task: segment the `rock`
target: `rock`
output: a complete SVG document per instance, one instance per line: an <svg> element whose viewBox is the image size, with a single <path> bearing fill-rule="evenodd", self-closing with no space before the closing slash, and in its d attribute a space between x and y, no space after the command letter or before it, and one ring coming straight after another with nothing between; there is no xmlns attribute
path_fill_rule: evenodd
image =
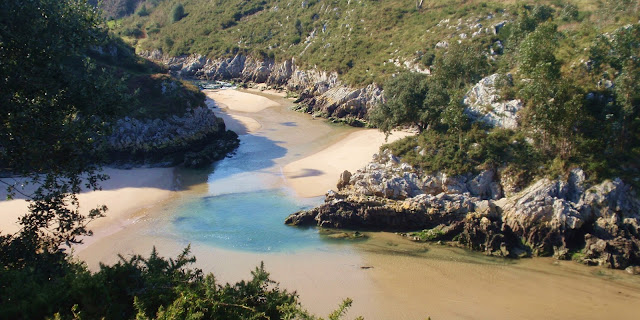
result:
<svg viewBox="0 0 640 320"><path fill-rule="evenodd" d="M476 175L470 174L451 177L440 173L427 175L393 156L388 149L379 154L374 155L373 161L349 176L347 171L340 176L338 192L328 192L324 204L312 209L295 213L287 218L286 223L298 225L316 225L321 227L397 231L426 230L416 236L416 241L433 240L451 240L461 246L490 255L507 257L552 256L558 259L571 259L574 252L580 251L580 262L620 269L640 265L640 201L632 187L615 178L589 187L584 172L578 168L572 170L566 179L541 179L525 188L517 175L509 172L509 168L483 171Z"/></svg>
<svg viewBox="0 0 640 320"><path fill-rule="evenodd" d="M140 120L127 117L117 120L113 127L112 134L106 138L106 151L112 163L132 163L174 165L183 164L187 166L196 167L204 166L222 158L238 146L237 134L226 130L223 120L216 117L210 109L203 107L199 107L190 110L181 117L175 115L166 119Z"/></svg>
<svg viewBox="0 0 640 320"><path fill-rule="evenodd" d="M377 85L372 84L362 88L354 88L347 85L338 80L338 74L334 72L329 73L316 70L302 70L297 67L294 58L277 63L271 59L259 60L240 54L230 58L212 59L207 59L199 55L190 55L175 57L164 56L160 51L155 50L151 52L142 52L142 56L167 65L174 74L184 77L204 78L214 80L226 80L233 79L245 82L265 83L270 86L284 87L289 90L300 93L299 106L301 111L317 114L327 117L345 118L350 117L365 119L369 110L382 101L382 91Z"/></svg>
<svg viewBox="0 0 640 320"><path fill-rule="evenodd" d="M489 125L496 127L501 127L511 129L517 128L518 124L517 114L523 107L521 100L516 100L502 101L497 92L496 86L502 76L498 74L494 74L480 80L477 84L468 91L464 98L463 102L467 107L464 111L475 121L481 121Z"/></svg>
<svg viewBox="0 0 640 320"><path fill-rule="evenodd" d="M640 274L640 266L630 266L625 269L626 272L633 275L637 275Z"/></svg>
<svg viewBox="0 0 640 320"><path fill-rule="evenodd" d="M497 35L502 28L507 24L507 21L501 21L501 22L494 24L492 27L494 35Z"/></svg>
<svg viewBox="0 0 640 320"><path fill-rule="evenodd" d="M340 190L341 190L350 183L351 175L351 173L347 170L345 170L340 176L339 180L337 184L337 189Z"/></svg>

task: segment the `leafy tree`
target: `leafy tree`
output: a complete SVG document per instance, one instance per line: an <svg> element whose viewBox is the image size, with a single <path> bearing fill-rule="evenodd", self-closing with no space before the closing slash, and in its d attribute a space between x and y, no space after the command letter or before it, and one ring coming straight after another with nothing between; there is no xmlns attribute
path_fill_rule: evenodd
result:
<svg viewBox="0 0 640 320"><path fill-rule="evenodd" d="M101 156L95 152L96 143L108 130L105 121L117 112L122 103L123 86L117 78L100 68L86 54L90 46L97 46L106 40L106 32L100 28L102 21L98 12L82 0L36 0L30 1L8 0L0 3L0 102L2 109L0 116L0 167L3 171L29 177L40 186L30 198L29 213L20 219L22 229L18 235L3 238L2 246L12 244L27 250L9 250L24 256L14 261L25 261L27 255L45 251L56 252L61 244L77 242L77 236L89 234L86 224L106 211L105 207L94 208L88 216L80 215L76 194L84 187L96 189L99 181L106 177L95 173ZM11 193L19 191L3 178Z"/></svg>
<svg viewBox="0 0 640 320"><path fill-rule="evenodd" d="M138 16L142 17L150 15L149 14L149 12L145 4L143 4L139 10L137 12Z"/></svg>
<svg viewBox="0 0 640 320"><path fill-rule="evenodd" d="M372 110L369 116L371 122L387 134L397 126L408 125L416 125L423 130L428 124L422 121L423 103L426 92L426 88L424 82L426 76L418 73L404 72L392 78L384 84L384 94L386 102L378 106Z"/></svg>
<svg viewBox="0 0 640 320"><path fill-rule="evenodd" d="M185 15L184 8L182 4L180 2L173 7L171 12L170 14L170 18L171 22L176 22L181 20Z"/></svg>
<svg viewBox="0 0 640 320"><path fill-rule="evenodd" d="M525 122L538 142L540 147L552 157L557 156L563 159L567 159L572 155L577 128L581 118L584 95L570 79L561 77L560 68L560 62L556 59L555 52L560 35L555 24L547 23L537 26L536 30L527 35L519 47L519 65L520 75L525 78L520 92L529 106L525 112Z"/></svg>
<svg viewBox="0 0 640 320"><path fill-rule="evenodd" d="M615 116L612 135L616 137L613 143L619 153L624 153L628 146L637 144L640 140L640 24L635 24L628 27L619 28L611 37L599 36L590 50L590 60L593 65L593 73L598 81L611 81L607 79L613 78L611 90L615 98L615 107L607 117Z"/></svg>

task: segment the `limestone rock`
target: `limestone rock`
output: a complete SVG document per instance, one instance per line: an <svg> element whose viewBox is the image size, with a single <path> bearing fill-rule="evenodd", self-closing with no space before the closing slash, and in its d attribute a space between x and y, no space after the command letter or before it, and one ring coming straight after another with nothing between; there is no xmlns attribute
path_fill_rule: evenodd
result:
<svg viewBox="0 0 640 320"><path fill-rule="evenodd" d="M464 110L470 117L476 121L482 121L492 126L512 129L517 128L518 124L517 119L517 114L523 107L522 101L516 100L502 101L496 90L496 86L503 77L498 74L494 74L480 80L477 84L468 91L464 98L463 102L468 107Z"/></svg>

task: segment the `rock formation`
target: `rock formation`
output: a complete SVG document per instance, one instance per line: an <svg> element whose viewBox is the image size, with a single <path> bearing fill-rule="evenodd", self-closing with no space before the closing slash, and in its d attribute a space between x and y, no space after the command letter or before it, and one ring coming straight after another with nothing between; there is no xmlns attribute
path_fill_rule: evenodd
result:
<svg viewBox="0 0 640 320"><path fill-rule="evenodd" d="M301 111L317 114L324 117L344 118L348 116L365 119L368 111L382 100L382 90L374 84L369 85L363 88L353 88L339 81L337 73L314 70L303 70L296 66L295 58L279 63L268 59L263 61L242 55L237 55L231 58L209 59L200 55L192 55L177 57L168 57L158 50L141 53L144 57L159 62L168 66L171 72L181 77L217 80L237 80L245 82L265 83L272 86L282 87L300 94L298 101Z"/></svg>
<svg viewBox="0 0 640 320"><path fill-rule="evenodd" d="M516 194L507 197L503 196L500 176L490 170L462 176L449 177L442 173L427 175L400 161L388 151L384 151L365 167L350 175L346 172L341 175L339 192L330 191L326 196L324 204L310 210L297 212L288 217L284 223L295 225L316 225L324 227L396 231L412 231L428 229L422 232L428 240L452 240L455 244L497 256L517 257L529 255L554 256L559 259L575 259L588 264L595 264L620 269L640 265L640 201L632 188L618 179L589 186L582 170L574 169L566 179L541 179Z"/></svg>
<svg viewBox="0 0 640 320"><path fill-rule="evenodd" d="M126 117L117 121L113 126L111 135L106 138L105 147L112 163L123 165L136 164L147 164L172 166L182 164L188 167L201 167L223 158L238 146L237 134L226 130L223 120L216 117L212 111L205 107L199 107L187 112L181 118L175 115L166 119L142 120Z"/></svg>
<svg viewBox="0 0 640 320"><path fill-rule="evenodd" d="M465 112L474 120L483 122L491 126L511 129L515 129L518 125L517 118L517 114L523 107L521 100L513 100L503 101L498 93L497 89L500 85L507 86L511 85L510 75L504 76L497 74L493 74L481 80L467 92L464 98L464 104L467 105Z"/></svg>

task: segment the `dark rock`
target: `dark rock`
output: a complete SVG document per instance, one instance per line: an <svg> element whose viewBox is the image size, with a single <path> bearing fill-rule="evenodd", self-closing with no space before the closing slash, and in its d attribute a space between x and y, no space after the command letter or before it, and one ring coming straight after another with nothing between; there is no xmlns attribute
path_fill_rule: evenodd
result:
<svg viewBox="0 0 640 320"><path fill-rule="evenodd" d="M337 188L338 190L342 190L345 186L349 184L351 177L351 173L347 170L345 170L340 176L340 177L337 184Z"/></svg>

